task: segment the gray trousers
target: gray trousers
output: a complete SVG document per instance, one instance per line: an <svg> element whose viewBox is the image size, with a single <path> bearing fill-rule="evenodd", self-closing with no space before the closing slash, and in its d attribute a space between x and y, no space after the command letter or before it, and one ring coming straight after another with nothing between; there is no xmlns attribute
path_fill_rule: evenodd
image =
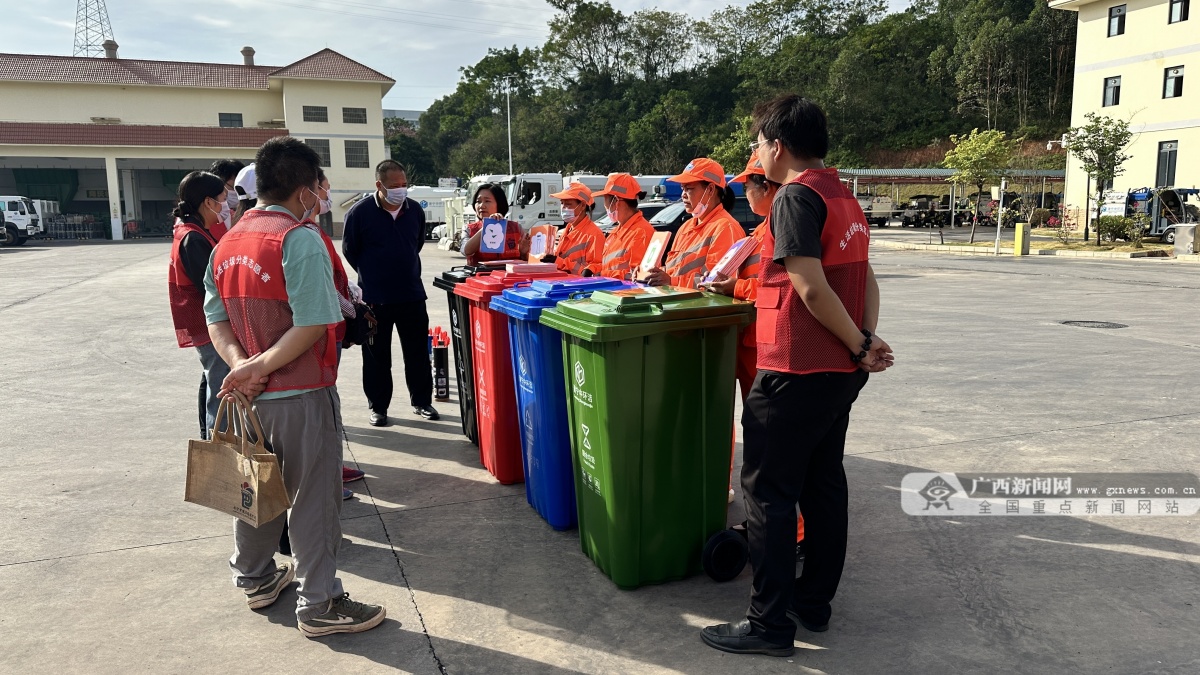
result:
<svg viewBox="0 0 1200 675"><path fill-rule="evenodd" d="M235 584L240 588L253 588L268 580L277 568L274 558L285 523L288 528L299 588L296 613L299 620L307 620L328 610L329 601L343 594L341 582L337 577L337 556L341 541L340 512L342 501L341 469L343 450L343 435L340 412L340 401L334 386L286 398L257 401L254 406L264 429L267 445L278 457L292 507L287 513L255 529L239 520L235 521L235 548L230 563Z"/></svg>
<svg viewBox="0 0 1200 675"><path fill-rule="evenodd" d="M203 369L198 395L198 408L202 439L209 440L209 431L213 426L219 404L218 394L225 378L231 370L217 352L211 343L210 343L195 347Z"/></svg>

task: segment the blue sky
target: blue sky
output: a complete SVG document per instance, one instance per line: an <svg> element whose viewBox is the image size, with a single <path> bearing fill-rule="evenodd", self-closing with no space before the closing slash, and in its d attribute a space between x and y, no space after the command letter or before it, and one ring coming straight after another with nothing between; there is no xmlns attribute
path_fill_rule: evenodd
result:
<svg viewBox="0 0 1200 675"><path fill-rule="evenodd" d="M106 0L116 41L124 58L240 63L243 45L255 47L257 64L283 66L327 46L398 80L384 102L384 108L424 110L433 100L454 91L461 67L476 63L490 47L539 46L545 39L553 9L542 0ZM1 52L71 55L73 44L76 0L0 1L7 29ZM666 5L648 0L612 0L612 4L625 12L653 6L702 18L725 5L747 3L724 0L680 0ZM908 0L888 0L893 9L903 9Z"/></svg>

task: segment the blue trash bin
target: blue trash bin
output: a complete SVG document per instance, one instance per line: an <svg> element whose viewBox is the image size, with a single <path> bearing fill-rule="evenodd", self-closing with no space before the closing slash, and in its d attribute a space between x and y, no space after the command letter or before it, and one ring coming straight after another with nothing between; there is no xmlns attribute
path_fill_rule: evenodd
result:
<svg viewBox="0 0 1200 675"><path fill-rule="evenodd" d="M542 310L553 307L560 301L598 290L628 287L630 283L601 277L537 281L517 286L492 299L489 308L507 315L519 414L522 432L521 439L527 501L555 530L574 529L577 519L570 433L567 417L563 364L562 337L559 331L539 323Z"/></svg>

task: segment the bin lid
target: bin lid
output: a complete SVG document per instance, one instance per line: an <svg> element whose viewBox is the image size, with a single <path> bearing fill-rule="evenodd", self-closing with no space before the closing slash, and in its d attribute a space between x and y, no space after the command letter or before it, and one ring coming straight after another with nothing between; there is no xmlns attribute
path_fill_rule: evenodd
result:
<svg viewBox="0 0 1200 675"><path fill-rule="evenodd" d="M441 290L452 291L455 286L466 281L469 278L478 274L491 271L491 268L487 268L480 266L456 266L439 274L433 281L433 285Z"/></svg>
<svg viewBox="0 0 1200 675"><path fill-rule="evenodd" d="M487 302L493 297L501 294L505 289L510 288L518 283L530 281L537 279L565 279L570 277L566 273L558 271L542 273L512 273L505 271L494 271L490 273L479 274L454 287L454 293L470 300Z"/></svg>
<svg viewBox="0 0 1200 675"><path fill-rule="evenodd" d="M604 277L573 277L564 279L551 279L537 280L527 283L522 282L513 287L503 291L502 295L491 299L491 308L521 320L536 321L544 308L555 306L558 302L605 289L617 290L636 287L632 283Z"/></svg>
<svg viewBox="0 0 1200 675"><path fill-rule="evenodd" d="M743 325L749 322L754 304L735 300L726 296L691 289L668 287L641 287L615 290L597 290L590 298L560 301L556 307L542 311L540 322L576 337L600 342L618 340L664 332L733 325Z"/></svg>

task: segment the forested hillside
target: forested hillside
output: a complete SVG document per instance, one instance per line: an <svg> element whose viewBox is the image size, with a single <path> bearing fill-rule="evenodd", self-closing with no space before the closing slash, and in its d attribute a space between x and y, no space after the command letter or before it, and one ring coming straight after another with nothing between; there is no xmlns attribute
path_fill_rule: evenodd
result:
<svg viewBox="0 0 1200 675"><path fill-rule="evenodd" d="M734 168L745 161L748 113L756 102L782 91L797 91L820 102L828 110L834 142L830 164L851 167L937 164L951 134L992 127L1042 143L1069 126L1076 15L1047 8L1046 0L917 0L906 11L889 14L880 0L761 0L699 18L655 9L626 14L603 2L548 0L557 11L550 23L550 39L538 49L498 49L463 71L456 92L432 104L415 131L390 123L389 141L418 180L508 171L505 94L510 82L515 171L674 172L694 156L711 155Z"/></svg>

